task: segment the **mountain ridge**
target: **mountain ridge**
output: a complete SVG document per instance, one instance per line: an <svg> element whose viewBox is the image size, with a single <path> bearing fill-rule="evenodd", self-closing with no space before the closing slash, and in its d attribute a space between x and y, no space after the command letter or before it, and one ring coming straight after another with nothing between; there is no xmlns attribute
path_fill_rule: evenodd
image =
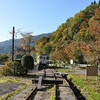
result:
<svg viewBox="0 0 100 100"><path fill-rule="evenodd" d="M12 39L11 39L4 41L0 42L0 54L3 53L9 53L11 51L12 45ZM33 36L33 39L37 40L36 41L42 37L42 36L46 37L51 35L53 33L44 33L37 35ZM16 47L20 46L20 43L19 43L21 39L15 39L15 46L18 46Z"/></svg>
<svg viewBox="0 0 100 100"><path fill-rule="evenodd" d="M88 60L86 55L90 53L91 53L93 57L94 55L93 53L100 55L99 54L100 47L99 43L100 45L100 4L92 4L88 6L83 10L78 13L75 14L74 17L71 17L66 20L67 21L58 27L58 28L51 36L43 38L40 38L36 43L35 49L39 54L44 53L50 54L50 56L51 60L56 61L70 61L68 60L72 59L77 62L82 63L84 62L84 58L86 62L87 59ZM92 58L94 58L89 55L90 59ZM85 54L84 52L85 49ZM100 56L98 56L98 57L99 58ZM93 52L91 51L95 51Z"/></svg>

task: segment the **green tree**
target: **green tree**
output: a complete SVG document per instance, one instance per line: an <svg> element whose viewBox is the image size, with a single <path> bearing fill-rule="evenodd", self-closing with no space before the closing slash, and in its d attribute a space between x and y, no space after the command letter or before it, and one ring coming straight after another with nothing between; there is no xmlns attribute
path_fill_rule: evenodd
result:
<svg viewBox="0 0 100 100"><path fill-rule="evenodd" d="M86 18L91 18L95 13L95 9L99 6L96 4L94 5L89 5L88 8L87 6L83 12L86 16Z"/></svg>
<svg viewBox="0 0 100 100"><path fill-rule="evenodd" d="M96 4L96 1L94 0L94 4Z"/></svg>
<svg viewBox="0 0 100 100"><path fill-rule="evenodd" d="M45 45L42 50L43 53L46 54L50 54L52 47L49 45Z"/></svg>
<svg viewBox="0 0 100 100"><path fill-rule="evenodd" d="M93 2L91 2L91 5L93 5Z"/></svg>
<svg viewBox="0 0 100 100"><path fill-rule="evenodd" d="M58 30L58 32L55 39L57 42L62 36L62 35Z"/></svg>

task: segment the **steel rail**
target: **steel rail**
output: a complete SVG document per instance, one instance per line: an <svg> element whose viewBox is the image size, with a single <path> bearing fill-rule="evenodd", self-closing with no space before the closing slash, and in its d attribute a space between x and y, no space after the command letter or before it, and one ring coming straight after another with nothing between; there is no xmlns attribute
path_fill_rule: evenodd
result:
<svg viewBox="0 0 100 100"><path fill-rule="evenodd" d="M59 85L57 84L55 84L55 100L60 100L59 95ZM53 74L56 81L57 79L56 74L53 72L54 71L50 69L50 70Z"/></svg>
<svg viewBox="0 0 100 100"><path fill-rule="evenodd" d="M26 100L32 100L34 92L37 90L37 84L34 89L32 91L25 99Z"/></svg>
<svg viewBox="0 0 100 100"><path fill-rule="evenodd" d="M36 85L34 89L32 91L25 99L26 100L32 100L34 96L36 91L37 91L38 87L37 89L38 85ZM59 93L60 95L59 91L59 87L58 83L56 84L55 85L55 100L60 100ZM50 69L50 70L53 75L56 81L57 79L57 77L55 73L54 74L54 70L56 72L55 70ZM44 70L44 75L42 76L46 77L46 70ZM44 81L45 81L45 80L44 79Z"/></svg>

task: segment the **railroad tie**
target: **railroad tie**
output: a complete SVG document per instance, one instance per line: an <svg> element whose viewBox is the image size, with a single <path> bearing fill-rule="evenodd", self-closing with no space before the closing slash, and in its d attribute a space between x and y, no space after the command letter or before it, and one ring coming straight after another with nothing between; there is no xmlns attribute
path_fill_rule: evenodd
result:
<svg viewBox="0 0 100 100"><path fill-rule="evenodd" d="M38 89L40 89L42 84L43 76L40 76L38 82L37 90Z"/></svg>

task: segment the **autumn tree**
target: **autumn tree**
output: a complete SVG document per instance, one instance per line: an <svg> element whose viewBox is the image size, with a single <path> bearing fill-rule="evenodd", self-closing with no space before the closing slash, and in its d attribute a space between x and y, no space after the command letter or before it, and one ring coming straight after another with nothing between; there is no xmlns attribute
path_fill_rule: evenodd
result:
<svg viewBox="0 0 100 100"><path fill-rule="evenodd" d="M42 50L42 53L45 54L50 54L51 50L52 47L49 45L45 45Z"/></svg>
<svg viewBox="0 0 100 100"><path fill-rule="evenodd" d="M49 44L46 44L47 43L49 42L50 36L46 37L43 36L36 42L35 50L36 50L36 52L38 52L38 54L46 53L49 54L51 50L51 48ZM46 45L45 44L46 44Z"/></svg>
<svg viewBox="0 0 100 100"><path fill-rule="evenodd" d="M97 64L98 58L100 57L100 53L99 55L100 50L99 53L98 50L97 51L95 47L94 49L94 41L91 41L91 44L88 44L84 42L81 42L79 47L82 52L84 55L85 60L90 64L95 65L93 64ZM95 45L96 47L96 44Z"/></svg>
<svg viewBox="0 0 100 100"><path fill-rule="evenodd" d="M71 41L68 45L63 48L64 53L68 55L69 58L75 60L73 61L78 61L79 63L83 63L83 58L84 60L83 55L81 51L78 47L78 43L74 41Z"/></svg>
<svg viewBox="0 0 100 100"><path fill-rule="evenodd" d="M21 38L20 43L23 48L26 52L26 53L30 53L32 44L34 41L32 40L33 36L31 34L33 33L29 33L23 34L22 32L21 36L22 34L22 40Z"/></svg>
<svg viewBox="0 0 100 100"><path fill-rule="evenodd" d="M50 60L54 62L58 61L56 59L55 52L52 52L50 55Z"/></svg>

